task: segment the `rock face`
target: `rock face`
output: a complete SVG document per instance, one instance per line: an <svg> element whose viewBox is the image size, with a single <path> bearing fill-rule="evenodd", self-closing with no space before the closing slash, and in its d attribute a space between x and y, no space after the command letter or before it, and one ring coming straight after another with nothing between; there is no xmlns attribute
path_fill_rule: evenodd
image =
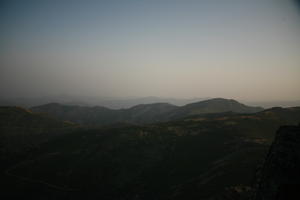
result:
<svg viewBox="0 0 300 200"><path fill-rule="evenodd" d="M282 126L278 131L275 139L271 147L268 155L264 164L255 194L253 200L281 200L296 199L300 199L300 125L298 126Z"/></svg>

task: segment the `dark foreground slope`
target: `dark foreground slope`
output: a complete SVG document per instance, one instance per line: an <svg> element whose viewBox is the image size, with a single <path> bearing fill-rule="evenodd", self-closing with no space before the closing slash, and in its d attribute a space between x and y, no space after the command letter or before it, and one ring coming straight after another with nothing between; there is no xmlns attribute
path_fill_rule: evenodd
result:
<svg viewBox="0 0 300 200"><path fill-rule="evenodd" d="M46 141L53 137L73 130L77 126L73 123L69 122L65 122L46 116L40 114L36 114L26 109L19 107L0 107L0 158L4 158L11 154L17 154L22 153L36 147L41 143Z"/></svg>
<svg viewBox="0 0 300 200"><path fill-rule="evenodd" d="M300 122L300 108L283 109L276 108L253 114L241 114L227 113L195 116L172 122L141 126L124 126L120 128L110 127L92 130L84 130L80 129L69 134L64 134L49 140L31 151L27 155L16 160L2 169L0 182L2 191L1 195L6 198L26 197L32 199L121 199L170 199L174 200L185 199L215 199L221 197L224 192L232 188L251 188L256 172L257 165L262 162L271 143L276 129L283 124L293 124ZM35 127L35 123L27 123L26 130ZM9 123L10 119L6 118L1 124Z"/></svg>
<svg viewBox="0 0 300 200"><path fill-rule="evenodd" d="M18 178L6 171L9 168L25 160L28 160L31 154L35 152L39 152L39 149L46 143L75 130L78 126L69 122L65 122L42 115L32 113L31 111L18 107L0 107L0 183L0 189L1 187L0 197L5 196L1 199L10 199L10 195L17 193L22 193L22 191L27 191L22 194L29 194L25 187L28 182L22 182L20 178Z"/></svg>
<svg viewBox="0 0 300 200"><path fill-rule="evenodd" d="M143 104L126 109L115 110L99 106L93 107L63 105L55 103L48 104L31 108L33 112L47 113L50 115L62 120L69 120L84 125L99 126L122 122L137 124L146 124L167 121L174 120L194 115L213 113L229 112L240 113L253 113L263 110L259 107L252 107L244 105L234 100L231 100L218 98L185 105L180 107L165 103Z"/></svg>
<svg viewBox="0 0 300 200"><path fill-rule="evenodd" d="M254 199L255 200L285 200L300 199L300 190L299 192L300 184L300 126L282 126L278 131L275 139L270 149L262 170L261 175L258 181L258 185Z"/></svg>

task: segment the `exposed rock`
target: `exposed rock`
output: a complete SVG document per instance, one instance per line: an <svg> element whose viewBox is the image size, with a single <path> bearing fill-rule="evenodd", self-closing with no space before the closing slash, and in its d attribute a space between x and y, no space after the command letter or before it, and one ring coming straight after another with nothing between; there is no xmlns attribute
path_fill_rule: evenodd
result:
<svg viewBox="0 0 300 200"><path fill-rule="evenodd" d="M261 172L256 191L253 200L281 200L296 199L300 199L300 134L300 126L283 126L278 130L274 141L271 147Z"/></svg>

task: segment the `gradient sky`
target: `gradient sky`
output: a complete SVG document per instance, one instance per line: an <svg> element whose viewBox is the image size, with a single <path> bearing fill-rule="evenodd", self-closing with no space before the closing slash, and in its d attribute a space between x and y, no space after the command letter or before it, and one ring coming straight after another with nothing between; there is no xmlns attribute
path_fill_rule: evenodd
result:
<svg viewBox="0 0 300 200"><path fill-rule="evenodd" d="M300 11L298 1L288 0L118 0L96 1L32 0L22 1L8 0L0 2L0 94L5 97L25 97L64 94L74 95L122 97L134 97L153 96L183 98L198 97L220 97L247 100L300 100Z"/></svg>

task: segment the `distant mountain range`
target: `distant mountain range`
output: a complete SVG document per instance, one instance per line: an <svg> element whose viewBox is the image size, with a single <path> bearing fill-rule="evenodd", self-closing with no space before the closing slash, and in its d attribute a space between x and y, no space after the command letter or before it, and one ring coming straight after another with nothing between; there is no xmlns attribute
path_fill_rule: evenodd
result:
<svg viewBox="0 0 300 200"><path fill-rule="evenodd" d="M62 120L67 120L84 125L105 125L122 122L124 123L143 124L174 120L187 117L193 115L228 112L241 113L252 113L262 111L264 108L247 106L236 101L229 99L215 98L185 105L186 106L177 106L167 103L142 104L126 109L111 109L104 107L97 106L93 107L69 105L64 105L56 103L52 103L30 108L34 112L45 113Z"/></svg>
<svg viewBox="0 0 300 200"><path fill-rule="evenodd" d="M210 99L208 98L185 98L187 99L181 98L166 98L151 96L147 97L133 98L124 98L102 97L81 96L63 95L58 95L56 96L52 96L24 98L0 98L0 106L22 106L27 108L44 104L49 104L47 103L55 102L66 105L94 106L102 106L107 107L113 109L118 109L129 108L141 104L151 104L159 102L164 102L172 104L179 106L182 106L190 103Z"/></svg>
<svg viewBox="0 0 300 200"><path fill-rule="evenodd" d="M152 104L156 103L161 102L169 103L178 106L183 106L192 103L212 99L208 97L200 98L172 98L151 96L145 97L118 98L114 97L99 97L87 96L65 95L53 95L55 96L33 97L14 98L10 98L0 97L0 106L20 106L28 108L54 102L65 105L93 106L103 106L112 109L123 109L130 108L136 105L143 104ZM269 108L278 106L283 107L293 107L300 106L300 100L280 101L254 101L238 100L244 104L252 106L259 106L265 108Z"/></svg>

